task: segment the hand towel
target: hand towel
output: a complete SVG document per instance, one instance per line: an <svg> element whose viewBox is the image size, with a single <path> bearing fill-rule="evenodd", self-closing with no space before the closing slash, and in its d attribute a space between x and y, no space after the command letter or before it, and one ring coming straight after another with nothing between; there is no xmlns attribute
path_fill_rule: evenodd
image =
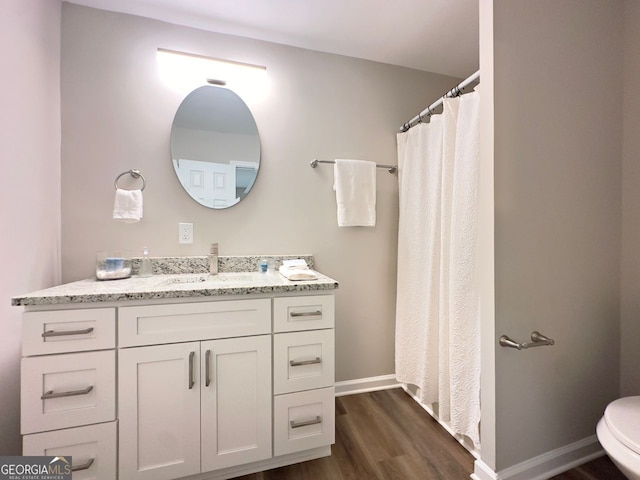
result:
<svg viewBox="0 0 640 480"><path fill-rule="evenodd" d="M293 281L308 280L317 280L318 278L317 272L310 269L304 269L297 267L287 267L283 264L279 269L280 274L289 280Z"/></svg>
<svg viewBox="0 0 640 480"><path fill-rule="evenodd" d="M368 161L336 159L334 170L334 189L336 194L338 226L342 227L357 226L375 226L376 222L376 163Z"/></svg>
<svg viewBox="0 0 640 480"><path fill-rule="evenodd" d="M117 188L115 198L113 216L114 220L130 223L138 222L143 217L143 199L141 190L126 190Z"/></svg>
<svg viewBox="0 0 640 480"><path fill-rule="evenodd" d="M282 265L283 266L290 270L296 269L300 269L305 270L309 268L305 260L303 259L291 259L289 260L283 260Z"/></svg>

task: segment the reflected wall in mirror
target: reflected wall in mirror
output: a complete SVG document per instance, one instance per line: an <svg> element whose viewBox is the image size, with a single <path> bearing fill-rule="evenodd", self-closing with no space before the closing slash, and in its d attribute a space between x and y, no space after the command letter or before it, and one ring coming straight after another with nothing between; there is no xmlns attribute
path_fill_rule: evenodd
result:
<svg viewBox="0 0 640 480"><path fill-rule="evenodd" d="M247 105L236 93L226 88L213 86L203 86L194 90L183 100L176 113L171 132L171 150L173 166L179 180L186 192L196 201L206 207L218 209L227 208L236 204L248 194L255 182L260 164L260 141L255 121Z"/></svg>

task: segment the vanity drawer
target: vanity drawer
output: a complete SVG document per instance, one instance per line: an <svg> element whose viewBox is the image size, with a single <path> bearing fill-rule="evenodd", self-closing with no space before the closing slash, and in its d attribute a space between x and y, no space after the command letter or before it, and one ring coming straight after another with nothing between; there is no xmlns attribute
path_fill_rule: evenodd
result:
<svg viewBox="0 0 640 480"><path fill-rule="evenodd" d="M23 437L23 456L72 456L73 480L116 480L116 455L117 423L115 422L79 427L50 432L27 435Z"/></svg>
<svg viewBox="0 0 640 480"><path fill-rule="evenodd" d="M334 387L321 389L276 396L274 400L274 456L282 455L329 445L335 443L335 398Z"/></svg>
<svg viewBox="0 0 640 480"><path fill-rule="evenodd" d="M110 307L105 309L88 309L33 312L25 312L23 316L22 356L26 356L81 351L98 350L115 348L115 309Z"/></svg>
<svg viewBox="0 0 640 480"><path fill-rule="evenodd" d="M21 432L25 434L115 420L115 350L94 352L23 358L21 369Z"/></svg>
<svg viewBox="0 0 640 480"><path fill-rule="evenodd" d="M300 332L274 334L274 394L280 394L332 386L334 382L334 329Z"/></svg>
<svg viewBox="0 0 640 480"><path fill-rule="evenodd" d="M334 328L334 317L335 301L333 295L319 295L315 296L287 297L274 298L274 332L300 331L304 330Z"/></svg>
<svg viewBox="0 0 640 480"><path fill-rule="evenodd" d="M118 313L118 342L120 347L139 346L209 339L236 337L271 333L271 299L251 299L245 300L174 304L130 307L120 307Z"/></svg>

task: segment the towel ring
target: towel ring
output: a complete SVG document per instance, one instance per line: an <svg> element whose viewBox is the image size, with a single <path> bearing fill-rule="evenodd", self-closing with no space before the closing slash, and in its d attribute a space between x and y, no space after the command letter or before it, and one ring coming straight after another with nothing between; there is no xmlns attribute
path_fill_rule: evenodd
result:
<svg viewBox="0 0 640 480"><path fill-rule="evenodd" d="M114 182L114 186L117 191L119 188L117 183L120 178L125 175L128 174L137 179L137 178L141 178L143 183L141 190L142 191L144 190L146 186L146 182L145 178L139 170L135 169L132 169L125 172L124 172L117 176Z"/></svg>

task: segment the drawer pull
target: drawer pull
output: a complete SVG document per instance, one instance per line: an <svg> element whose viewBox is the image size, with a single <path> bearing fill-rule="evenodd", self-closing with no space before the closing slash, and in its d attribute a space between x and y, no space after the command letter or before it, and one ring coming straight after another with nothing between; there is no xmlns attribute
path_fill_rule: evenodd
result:
<svg viewBox="0 0 640 480"><path fill-rule="evenodd" d="M193 350L189 355L189 370L188 389L192 389L195 383L194 378L194 359L195 353Z"/></svg>
<svg viewBox="0 0 640 480"><path fill-rule="evenodd" d="M293 428L298 428L322 423L321 417L316 415L315 419L300 422L290 421L290 426L293 430Z"/></svg>
<svg viewBox="0 0 640 480"><path fill-rule="evenodd" d="M320 357L316 357L316 358L312 360L296 361L292 360L289 362L291 367L292 367L315 364L320 364L322 361Z"/></svg>
<svg viewBox="0 0 640 480"><path fill-rule="evenodd" d="M80 471L89 469L91 467L95 460L94 458L90 458L86 463L78 465L74 465L71 470L75 472L76 471Z"/></svg>
<svg viewBox="0 0 640 480"><path fill-rule="evenodd" d="M49 391L42 395L41 398L42 400L58 398L74 396L85 395L89 393L93 390L94 386L88 386L87 388L80 390L71 391L55 393L53 391Z"/></svg>
<svg viewBox="0 0 640 480"><path fill-rule="evenodd" d="M318 310L317 311L309 312L290 312L290 317L297 317L316 316L320 316L322 315L322 311Z"/></svg>
<svg viewBox="0 0 640 480"><path fill-rule="evenodd" d="M44 338L73 335L80 335L87 334L93 332L94 328L90 326L89 328L81 330L58 331L50 330L44 332L40 335Z"/></svg>
<svg viewBox="0 0 640 480"><path fill-rule="evenodd" d="M209 386L211 382L210 373L210 364L211 350L207 350L205 354L205 386L207 387Z"/></svg>

